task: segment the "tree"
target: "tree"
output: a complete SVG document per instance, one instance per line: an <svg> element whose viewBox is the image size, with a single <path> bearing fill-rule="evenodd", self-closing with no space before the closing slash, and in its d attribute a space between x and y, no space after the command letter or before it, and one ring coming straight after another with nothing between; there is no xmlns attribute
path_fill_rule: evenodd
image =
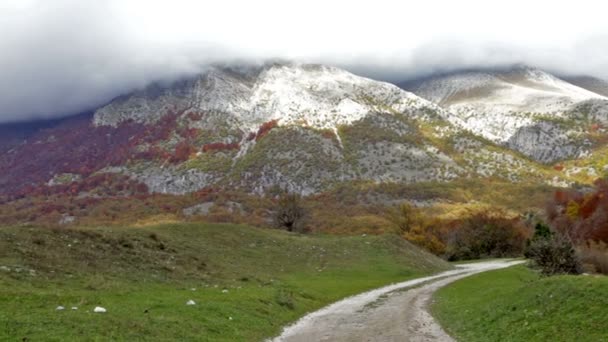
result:
<svg viewBox="0 0 608 342"><path fill-rule="evenodd" d="M548 236L538 236L533 239L527 248L525 255L532 260L534 266L540 269L544 275L564 274L579 274L581 271L581 265L572 241L568 236L558 233L553 233Z"/></svg>
<svg viewBox="0 0 608 342"><path fill-rule="evenodd" d="M301 204L301 198L299 194L293 193L289 193L285 191L279 196L277 204L277 210L275 214L275 223L278 227L283 228L290 232L295 231L302 231L304 227L304 221L306 213Z"/></svg>
<svg viewBox="0 0 608 342"><path fill-rule="evenodd" d="M395 226L402 235L409 232L411 230L418 224L421 219L419 211L409 203L405 202L392 209L389 216L389 219Z"/></svg>

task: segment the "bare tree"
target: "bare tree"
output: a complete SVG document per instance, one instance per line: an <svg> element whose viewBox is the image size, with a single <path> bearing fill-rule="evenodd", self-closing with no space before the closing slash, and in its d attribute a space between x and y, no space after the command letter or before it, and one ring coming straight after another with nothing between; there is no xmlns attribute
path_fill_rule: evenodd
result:
<svg viewBox="0 0 608 342"><path fill-rule="evenodd" d="M278 227L283 228L290 232L295 231L302 231L304 224L304 220L306 213L301 204L301 199L300 195L293 193L283 192L279 197L277 205L277 210L275 216L275 223Z"/></svg>

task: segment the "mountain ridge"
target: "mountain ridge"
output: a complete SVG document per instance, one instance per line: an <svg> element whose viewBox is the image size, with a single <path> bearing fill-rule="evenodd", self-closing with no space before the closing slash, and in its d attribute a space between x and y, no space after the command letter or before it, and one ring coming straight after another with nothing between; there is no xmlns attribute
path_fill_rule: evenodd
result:
<svg viewBox="0 0 608 342"><path fill-rule="evenodd" d="M535 114L522 120L531 124L519 127L507 142L489 139L468 124L466 116L441 102L433 103L392 84L361 77L335 67L294 63L273 63L260 66L225 67L215 66L197 76L171 83L157 84L118 98L95 111L91 118L81 120L72 127L45 130L0 158L0 168L7 171L0 179L6 192L19 194L41 186L59 190L70 185L77 196L104 196L105 190L98 194L91 188L99 177L116 182L130 180L115 193L122 196L143 191L153 193L186 194L212 187L229 188L260 194L277 187L307 195L323 192L341 183L364 181L383 183L449 182L458 179L500 179L512 182L535 182L565 186L575 181L570 175L550 170L543 163L554 161L556 145L559 158L583 157L592 151L595 141L570 143L569 130L560 128L566 121L563 115L542 117ZM520 68L510 73L504 70L501 82L521 82L521 75L531 78L533 82L555 84L569 90L575 86L563 86L557 78L532 68ZM589 116L603 116L604 99L594 97L575 104L579 107L573 117L585 111ZM28 174L37 171L36 177L19 178L19 173ZM63 155L65 148L72 148L71 154ZM601 126L594 134L603 135ZM523 147L532 146L531 154ZM21 170L13 174L7 170Z"/></svg>
<svg viewBox="0 0 608 342"><path fill-rule="evenodd" d="M403 87L425 98L435 101L446 110L452 112L463 121L465 125L453 123L543 163L550 163L566 159L582 157L589 154L594 144L587 136L587 126L608 123L606 112L608 105L608 98L571 84L539 69L518 65L510 69L490 70L468 70L431 77L415 82L402 83Z"/></svg>

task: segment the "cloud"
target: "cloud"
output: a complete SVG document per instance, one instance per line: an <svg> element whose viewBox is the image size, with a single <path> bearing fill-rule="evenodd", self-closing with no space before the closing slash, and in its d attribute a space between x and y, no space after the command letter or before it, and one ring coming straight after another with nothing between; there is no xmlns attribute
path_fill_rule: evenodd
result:
<svg viewBox="0 0 608 342"><path fill-rule="evenodd" d="M0 8L0 122L63 116L99 106L114 97L157 80L174 79L199 72L209 63L237 61L258 61L271 58L284 58L343 66L359 74L391 81L397 81L438 71L526 62L562 74L589 74L608 78L608 24L592 0L580 0L575 3L515 0L498 7L485 1L469 0L453 2L434 0L405 2L385 0L365 1L285 1L273 0L249 1L226 0L219 2L184 0L163 1L145 0L2 0Z"/></svg>

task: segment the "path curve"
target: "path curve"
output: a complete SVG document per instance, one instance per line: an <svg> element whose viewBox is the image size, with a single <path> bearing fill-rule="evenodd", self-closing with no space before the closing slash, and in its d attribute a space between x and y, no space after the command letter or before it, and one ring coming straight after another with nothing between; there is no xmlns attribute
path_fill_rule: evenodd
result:
<svg viewBox="0 0 608 342"><path fill-rule="evenodd" d="M295 323L285 328L281 335L270 341L275 342L346 341L350 342L363 341L409 341L416 342L439 341L454 341L439 325L428 312L426 308L434 292L438 289L459 279L478 273L512 266L525 262L520 260L495 260L490 261L458 265L456 269L429 276L391 285L346 298L305 316Z"/></svg>

